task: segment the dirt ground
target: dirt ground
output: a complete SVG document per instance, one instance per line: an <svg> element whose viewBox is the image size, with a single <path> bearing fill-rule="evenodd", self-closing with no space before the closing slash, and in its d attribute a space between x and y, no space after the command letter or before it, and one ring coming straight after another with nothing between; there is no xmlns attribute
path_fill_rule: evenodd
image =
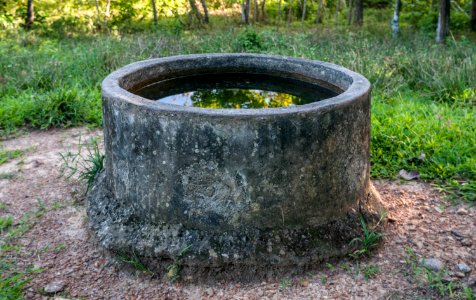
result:
<svg viewBox="0 0 476 300"><path fill-rule="evenodd" d="M26 213L44 208L45 213L33 220L34 226L14 243L21 246L19 253L4 253L16 261L16 268L20 270L30 266L41 268L41 272L31 274L32 281L26 286L25 294L27 299L65 298L70 299L258 299L433 299L445 298L429 287L429 282L416 279L409 264L409 248L414 252L416 258L433 259L444 264L445 275L442 282L473 285L476 277L476 208L464 204L452 205L430 184L413 181L409 182L375 181L375 186L380 192L389 212L389 219L382 244L372 255L357 262L346 258L323 264L300 276L278 278L272 281L247 283L231 282L218 282L200 285L169 281L135 269L113 258L96 244L87 227L84 198L84 184L61 175L63 164L60 154L77 151L79 143L101 135L101 131L84 128L75 128L66 130L39 131L1 142L1 147L9 150L22 149L26 154L0 165L0 203L6 204L0 211L0 216L12 215L15 227ZM57 294L47 294L43 289L49 284L59 280ZM458 268L457 264L464 264L472 270L464 272ZM379 270L366 279L366 270Z"/></svg>

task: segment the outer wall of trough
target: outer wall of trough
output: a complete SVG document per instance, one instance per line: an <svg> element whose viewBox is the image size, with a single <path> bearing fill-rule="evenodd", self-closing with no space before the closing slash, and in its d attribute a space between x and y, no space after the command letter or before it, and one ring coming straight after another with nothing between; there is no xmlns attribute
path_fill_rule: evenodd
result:
<svg viewBox="0 0 476 300"><path fill-rule="evenodd" d="M233 260L235 264L270 263L280 265L304 264L349 252L345 245L360 231L358 215L362 213L378 219L378 194L371 187L369 178L370 84L364 77L339 66L321 62L273 56L246 54L212 54L171 57L134 63L111 74L103 82L103 104L106 157L105 173L99 177L89 196L89 214L92 226L103 245L112 250L137 253L157 264L160 258L173 259L185 248L193 246L183 263L196 266L219 265ZM203 74L209 72L251 72L298 79L327 86L344 92L333 98L295 107L250 110L188 108L160 103L139 97L132 92L145 85L171 77Z"/></svg>

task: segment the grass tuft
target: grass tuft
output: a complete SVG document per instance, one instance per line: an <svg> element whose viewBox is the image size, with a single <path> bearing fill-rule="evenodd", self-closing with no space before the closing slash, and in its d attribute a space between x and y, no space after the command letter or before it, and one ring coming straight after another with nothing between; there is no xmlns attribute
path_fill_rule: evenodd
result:
<svg viewBox="0 0 476 300"><path fill-rule="evenodd" d="M384 234L369 228L362 216L360 219L363 235L360 237L355 238L350 242L350 246L358 242L359 246L360 247L350 254L350 256L356 259L360 257L365 255L369 255L372 250L377 247L378 243L384 236Z"/></svg>
<svg viewBox="0 0 476 300"><path fill-rule="evenodd" d="M99 143L97 139L93 139L88 143L83 143L79 142L78 151L76 152L68 152L64 154L60 154L66 171L65 173L68 179L78 174L79 179L87 184L87 191L91 188L95 178L103 170L105 157L99 148ZM82 152L85 147L87 153L83 156Z"/></svg>

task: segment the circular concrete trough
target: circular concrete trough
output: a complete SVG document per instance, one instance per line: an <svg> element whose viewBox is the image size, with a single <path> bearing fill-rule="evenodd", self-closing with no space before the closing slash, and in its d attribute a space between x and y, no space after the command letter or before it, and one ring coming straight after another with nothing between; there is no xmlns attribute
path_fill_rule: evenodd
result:
<svg viewBox="0 0 476 300"><path fill-rule="evenodd" d="M293 266L306 267L328 258L348 254L352 249L348 243L361 233L360 216L373 225L383 213L378 195L369 181L370 84L364 77L340 66L323 62L275 56L248 54L205 54L179 56L148 60L130 64L109 75L102 84L106 162L105 169L97 178L88 196L88 214L91 226L103 246L115 252L133 254L154 270L162 270L171 265L195 271L218 269L260 271ZM335 97L301 106L260 109L209 109L171 105L149 100L134 94L136 90L155 82L177 77L221 73L245 73L262 74L295 79L322 86L341 93Z"/></svg>

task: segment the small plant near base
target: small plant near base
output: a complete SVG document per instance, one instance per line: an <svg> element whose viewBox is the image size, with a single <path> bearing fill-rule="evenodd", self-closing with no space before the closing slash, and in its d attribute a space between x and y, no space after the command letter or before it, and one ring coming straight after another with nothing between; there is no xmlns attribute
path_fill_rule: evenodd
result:
<svg viewBox="0 0 476 300"><path fill-rule="evenodd" d="M375 277L380 271L379 267L374 265L369 265L362 268L362 273L366 281L369 281L369 279Z"/></svg>
<svg viewBox="0 0 476 300"><path fill-rule="evenodd" d="M363 236L355 238L350 242L350 246L356 243L360 244L360 248L351 253L350 256L355 259L365 255L369 255L372 250L377 247L378 243L385 235L381 232L375 231L368 226L363 217L361 217L360 220L363 232ZM384 218L382 217L379 223Z"/></svg>
<svg viewBox="0 0 476 300"><path fill-rule="evenodd" d="M138 256L134 253L132 253L132 255L124 253L118 253L117 256L120 261L127 264L140 271L148 273L152 273L151 272L145 265Z"/></svg>
<svg viewBox="0 0 476 300"><path fill-rule="evenodd" d="M173 282L177 281L180 277L180 275L182 268L182 262L183 258L186 254L191 248L191 245L184 247L177 256L173 263L166 267L167 271L166 275L169 280Z"/></svg>
<svg viewBox="0 0 476 300"><path fill-rule="evenodd" d="M283 291L290 288L292 283L291 279L287 278L285 278L281 280L279 286L279 290L282 291Z"/></svg>
<svg viewBox="0 0 476 300"><path fill-rule="evenodd" d="M79 179L87 184L87 191L91 188L95 178L104 168L104 163L105 155L101 153L98 140L93 138L89 143L81 143L80 140L77 152L68 152L60 155L63 161L63 164L66 170L65 172L67 179L77 175ZM86 152L83 156L83 149L86 148Z"/></svg>

